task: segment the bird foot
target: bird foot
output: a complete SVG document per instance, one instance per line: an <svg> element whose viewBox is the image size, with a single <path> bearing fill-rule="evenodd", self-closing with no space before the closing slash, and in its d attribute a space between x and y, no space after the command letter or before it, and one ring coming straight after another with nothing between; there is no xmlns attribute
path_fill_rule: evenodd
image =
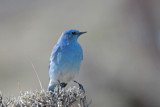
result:
<svg viewBox="0 0 160 107"><path fill-rule="evenodd" d="M78 84L80 89L83 90L84 94L85 92L85 91L83 87L83 85L78 82L74 80L74 82Z"/></svg>
<svg viewBox="0 0 160 107"><path fill-rule="evenodd" d="M60 83L61 88L65 88L67 84L68 83L61 82L63 83Z"/></svg>
<svg viewBox="0 0 160 107"><path fill-rule="evenodd" d="M59 85L62 87L60 88L65 88L67 84L68 83L63 82L61 83L58 79Z"/></svg>

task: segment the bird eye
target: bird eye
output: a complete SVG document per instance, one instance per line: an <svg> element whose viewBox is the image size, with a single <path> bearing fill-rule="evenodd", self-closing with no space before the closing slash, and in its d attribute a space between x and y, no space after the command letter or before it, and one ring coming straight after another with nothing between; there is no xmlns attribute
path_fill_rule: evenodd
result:
<svg viewBox="0 0 160 107"><path fill-rule="evenodd" d="M71 32L73 36L74 35L77 33L73 31Z"/></svg>

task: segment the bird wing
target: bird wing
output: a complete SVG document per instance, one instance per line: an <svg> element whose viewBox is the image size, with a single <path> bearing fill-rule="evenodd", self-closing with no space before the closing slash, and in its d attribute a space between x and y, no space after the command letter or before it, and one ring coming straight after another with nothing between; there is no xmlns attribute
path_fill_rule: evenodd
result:
<svg viewBox="0 0 160 107"><path fill-rule="evenodd" d="M61 52L61 48L60 45L56 44L53 49L50 57L50 60L49 60L49 66L48 66L48 70L49 70L49 80L50 80L50 78L52 78L53 75L52 74L54 74L54 72L56 68L55 67L58 67L56 65L57 64L57 59L58 59L57 57L58 57L58 53L60 53ZM53 68L54 67L54 68ZM51 77L50 76L51 76Z"/></svg>
<svg viewBox="0 0 160 107"><path fill-rule="evenodd" d="M52 51L49 62L49 68L48 66L49 70L53 61L54 62L57 58L58 51L59 53L61 49L60 50L60 45L57 44L57 46L56 44Z"/></svg>

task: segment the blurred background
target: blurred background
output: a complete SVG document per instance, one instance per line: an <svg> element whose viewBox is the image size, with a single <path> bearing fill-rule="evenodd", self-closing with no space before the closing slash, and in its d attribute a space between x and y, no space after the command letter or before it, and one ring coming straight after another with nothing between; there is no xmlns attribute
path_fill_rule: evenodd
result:
<svg viewBox="0 0 160 107"><path fill-rule="evenodd" d="M63 1L47 0L1 0L0 3L0 89L4 96L18 96L18 81L22 91L41 89L40 87L30 61L33 63L38 73L44 89L47 89L48 83L48 63L51 52L59 37L64 30L71 28L79 29L81 31L87 31L89 32L78 39L83 48L84 56L78 81L84 85L88 99L92 101L91 107L160 107L160 27L160 16L159 12L160 8L160 0L87 0L89 1L81 0L67 0Z"/></svg>

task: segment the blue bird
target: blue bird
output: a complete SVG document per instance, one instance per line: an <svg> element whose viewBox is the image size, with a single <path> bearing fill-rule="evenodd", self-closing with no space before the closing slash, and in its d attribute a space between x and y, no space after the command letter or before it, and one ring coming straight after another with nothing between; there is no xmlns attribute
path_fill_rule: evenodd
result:
<svg viewBox="0 0 160 107"><path fill-rule="evenodd" d="M59 84L63 87L64 87L71 81L73 81L79 84L80 87L82 87L82 85L76 81L75 80L75 79L79 72L80 68L81 61L83 60L83 52L81 47L77 40L78 40L79 36L87 32L81 32L75 29L67 29L69 30L65 30L61 35L57 43L54 47L51 54L49 62L49 81L48 90L53 92L55 87Z"/></svg>

